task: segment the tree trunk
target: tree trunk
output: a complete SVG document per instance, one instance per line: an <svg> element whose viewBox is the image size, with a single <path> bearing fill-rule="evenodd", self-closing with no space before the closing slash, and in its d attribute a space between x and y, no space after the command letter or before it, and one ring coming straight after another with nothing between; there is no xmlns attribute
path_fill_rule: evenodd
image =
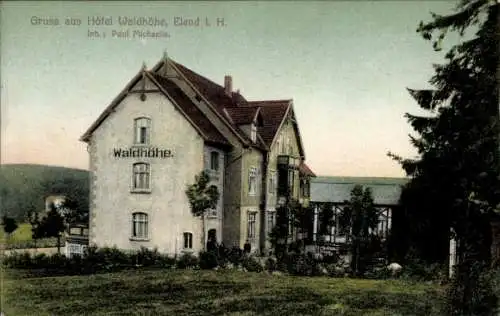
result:
<svg viewBox="0 0 500 316"><path fill-rule="evenodd" d="M205 214L202 214L201 219L202 217L202 248L205 252L207 248L206 247L207 240L206 239L206 233L205 224L206 226L205 218Z"/></svg>
<svg viewBox="0 0 500 316"><path fill-rule="evenodd" d="M58 235L57 238L57 246L58 254L61 254L60 249L61 245L60 244L60 235Z"/></svg>

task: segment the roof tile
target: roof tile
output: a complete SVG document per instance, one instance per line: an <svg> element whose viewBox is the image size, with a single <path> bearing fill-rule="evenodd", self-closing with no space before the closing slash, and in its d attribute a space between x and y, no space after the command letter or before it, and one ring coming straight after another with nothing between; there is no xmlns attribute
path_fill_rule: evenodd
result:
<svg viewBox="0 0 500 316"><path fill-rule="evenodd" d="M229 145L229 142L205 116L202 112L176 84L170 80L162 76L156 74L152 74L153 76L163 88L174 100L177 104L201 131L206 136L208 141L224 145Z"/></svg>

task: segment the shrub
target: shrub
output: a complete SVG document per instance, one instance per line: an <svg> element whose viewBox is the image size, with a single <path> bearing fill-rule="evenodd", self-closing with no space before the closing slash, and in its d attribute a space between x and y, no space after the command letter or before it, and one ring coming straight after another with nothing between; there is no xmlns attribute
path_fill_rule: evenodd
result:
<svg viewBox="0 0 500 316"><path fill-rule="evenodd" d="M265 264L265 269L270 272L272 272L278 270L278 263L276 259L270 257L266 259Z"/></svg>
<svg viewBox="0 0 500 316"><path fill-rule="evenodd" d="M408 262L404 265L401 276L404 278L416 281L439 281L447 278L447 265L435 263L431 264L425 263L421 261L416 260Z"/></svg>
<svg viewBox="0 0 500 316"><path fill-rule="evenodd" d="M235 266L239 266L242 263L243 253L241 249L237 247L234 247L228 251L227 254L227 260Z"/></svg>
<svg viewBox="0 0 500 316"><path fill-rule="evenodd" d="M469 267L464 264L459 264L455 271L452 281L449 285L446 293L447 298L443 313L450 315L496 315L496 311L498 304L496 293L494 287L494 271L489 271L486 266L479 262L474 262Z"/></svg>
<svg viewBox="0 0 500 316"><path fill-rule="evenodd" d="M263 270L263 268L260 262L253 256L245 256L242 261L241 264L243 268L250 272L262 272Z"/></svg>
<svg viewBox="0 0 500 316"><path fill-rule="evenodd" d="M149 248L141 247L139 251L137 253L136 260L135 264L147 267L158 265L159 265L159 263L162 259L162 255L158 252L157 248L156 248L152 250L147 249Z"/></svg>
<svg viewBox="0 0 500 316"><path fill-rule="evenodd" d="M2 261L5 266L11 268L25 269L29 269L32 268L33 264L31 255L27 252L25 252L19 253L15 252L8 256L5 256Z"/></svg>
<svg viewBox="0 0 500 316"><path fill-rule="evenodd" d="M199 259L190 253L184 253L178 258L177 262L176 267L180 269L193 268L197 267L199 263Z"/></svg>
<svg viewBox="0 0 500 316"><path fill-rule="evenodd" d="M218 266L218 258L216 253L212 251L208 251L206 252L204 251L199 253L199 263L200 269L212 269Z"/></svg>

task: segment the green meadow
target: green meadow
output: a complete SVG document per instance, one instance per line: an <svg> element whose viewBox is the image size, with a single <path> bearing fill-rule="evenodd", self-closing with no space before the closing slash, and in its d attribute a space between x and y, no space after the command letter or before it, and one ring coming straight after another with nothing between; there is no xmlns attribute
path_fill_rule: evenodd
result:
<svg viewBox="0 0 500 316"><path fill-rule="evenodd" d="M397 280L371 280L324 277L297 277L233 271L191 270L164 270L131 271L83 276L23 278L20 274L11 271L4 282L4 309L5 315L141 315L283 315L405 315L440 315L438 310L442 289L435 284L413 283Z"/></svg>

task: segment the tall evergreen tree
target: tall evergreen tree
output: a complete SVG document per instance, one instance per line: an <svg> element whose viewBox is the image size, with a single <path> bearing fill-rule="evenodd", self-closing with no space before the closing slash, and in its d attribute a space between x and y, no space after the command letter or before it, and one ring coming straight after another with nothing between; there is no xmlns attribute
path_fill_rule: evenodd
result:
<svg viewBox="0 0 500 316"><path fill-rule="evenodd" d="M351 199L346 204L348 205L344 208L340 217L342 226L349 232L351 253L352 254L351 267L355 275L362 275L366 267L370 260L370 255L368 251L373 240L371 231L375 229L379 221L377 211L375 207L371 191L369 188L364 189L363 186L355 185L351 192Z"/></svg>
<svg viewBox="0 0 500 316"><path fill-rule="evenodd" d="M481 276L490 264L491 229L490 224L491 216L500 200L499 183L499 118L498 87L496 76L498 60L498 3L486 0L461 0L455 14L444 16L433 14L433 22L421 23L418 30L426 40L433 40L434 31L440 31L440 35L433 42L434 49L439 50L447 31L458 31L462 37L470 27L476 30L475 36L452 47L446 54L446 63L434 66L435 74L430 81L435 90L409 90L422 109L429 111L429 116L405 115L419 137L410 137L420 156L418 160L404 159L392 154L388 155L399 161L412 179L402 194L402 201L407 217L409 239L416 240L412 247L418 255L422 255L429 261L447 260L449 229L453 228L459 243L459 266L450 300L448 315L491 315L496 300L482 291L488 287Z"/></svg>

